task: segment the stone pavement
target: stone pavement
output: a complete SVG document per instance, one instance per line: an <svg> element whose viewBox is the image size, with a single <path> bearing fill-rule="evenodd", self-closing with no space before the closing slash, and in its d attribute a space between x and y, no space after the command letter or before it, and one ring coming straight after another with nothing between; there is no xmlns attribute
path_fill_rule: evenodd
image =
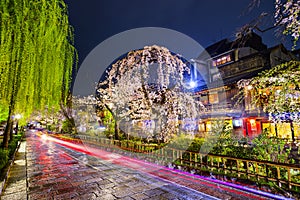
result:
<svg viewBox="0 0 300 200"><path fill-rule="evenodd" d="M73 148L66 146L63 141L59 142L55 142L50 139L44 139L33 132L27 132L26 143L22 143L17 155L7 187L1 198L5 200L24 199L93 199L109 200L111 199L138 200L150 199L169 200L183 200L212 199L247 199L242 195L230 194L231 190L222 186L214 188L212 183L205 187L199 180L195 181L191 178L184 180L185 176L177 176L177 174L163 169L151 169L150 165L147 166L138 161L136 163L131 159L107 152L83 146L79 147L74 144ZM99 157L89 155L91 149ZM198 191L203 191L210 194L215 194L214 197ZM102 159L106 157L116 157L111 160ZM267 199L262 197L257 197L251 199ZM247 194L249 198L253 194Z"/></svg>
<svg viewBox="0 0 300 200"><path fill-rule="evenodd" d="M26 141L22 141L19 148L17 154L16 152L14 163L11 168L9 177L6 184L7 186L4 192L1 197L2 200L18 200L27 199L27 195L26 190L27 189L26 182L26 159L25 155L26 151Z"/></svg>
<svg viewBox="0 0 300 200"><path fill-rule="evenodd" d="M37 136L33 133L27 133L27 142L22 144L10 176L8 186L1 197L3 200L8 199L12 200L17 199L101 199L105 200L116 199L132 200L133 199L173 199L218 199L208 195L173 184L148 176L137 171L113 164L79 152L74 151L56 144L50 141L46 141ZM26 192L26 173L24 155L25 144L26 146L27 172L27 195ZM19 168L23 169L18 174Z"/></svg>

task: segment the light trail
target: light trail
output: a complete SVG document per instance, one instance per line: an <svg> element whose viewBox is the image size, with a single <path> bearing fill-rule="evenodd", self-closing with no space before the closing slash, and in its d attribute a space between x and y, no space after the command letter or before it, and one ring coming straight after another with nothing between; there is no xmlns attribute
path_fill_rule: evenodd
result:
<svg viewBox="0 0 300 200"><path fill-rule="evenodd" d="M248 199L264 199L268 198L280 200L292 200L291 198L287 198L279 195L273 194L267 192L254 189L232 183L227 182L198 175L191 174L187 172L179 171L181 170L172 169L152 163L113 153L104 151L103 150L85 145L75 144L71 142L65 141L43 134L37 134L44 140L48 140L77 151L83 153L100 158L108 162L130 168L145 173L149 174L179 185L183 184L181 180L185 180L188 184L182 186L193 189L189 183L195 183L203 185L210 188L221 189L230 193L242 196Z"/></svg>

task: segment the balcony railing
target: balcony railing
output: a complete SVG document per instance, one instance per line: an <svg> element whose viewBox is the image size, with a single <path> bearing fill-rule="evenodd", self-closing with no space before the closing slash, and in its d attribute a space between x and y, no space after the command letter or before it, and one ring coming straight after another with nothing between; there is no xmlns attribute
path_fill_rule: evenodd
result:
<svg viewBox="0 0 300 200"><path fill-rule="evenodd" d="M236 62L232 63L220 68L219 70L221 73L222 78L228 78L239 75L244 73L248 73L255 70L260 69L266 66L267 66L266 58L262 55L259 55L258 53L258 55L240 60Z"/></svg>
<svg viewBox="0 0 300 200"><path fill-rule="evenodd" d="M242 109L242 105L240 108L238 107L233 106L232 103L223 103L219 104L208 104L204 105L206 109L206 111L200 114L205 115L212 115L210 116L217 115L227 115L234 114L241 115Z"/></svg>

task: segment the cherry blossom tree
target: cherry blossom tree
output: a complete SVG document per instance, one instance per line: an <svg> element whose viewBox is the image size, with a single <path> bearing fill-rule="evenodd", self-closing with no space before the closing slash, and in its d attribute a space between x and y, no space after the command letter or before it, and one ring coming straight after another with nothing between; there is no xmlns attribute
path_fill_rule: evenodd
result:
<svg viewBox="0 0 300 200"><path fill-rule="evenodd" d="M299 15L300 7L300 0L275 0L274 3L275 11L272 15L274 19L274 24L271 26L266 28L262 28L264 19L271 14L264 12L260 14L257 18L241 27L237 32L237 35L246 36L248 31L254 29L260 32L265 32L275 28L277 33L291 36L293 40L294 44L293 48L295 48L296 44L299 39L300 27L300 19ZM249 7L250 11L259 6L262 0L251 0Z"/></svg>
<svg viewBox="0 0 300 200"><path fill-rule="evenodd" d="M155 46L147 46L142 49L129 52L126 57L118 61L112 65L111 69L107 70L107 74L106 79L99 82L97 93L98 105L106 108L112 113L116 122L116 131L120 129L127 134L134 134L134 136L144 138L148 140L154 140L166 142L172 139L173 134L179 133L181 119L190 119L195 120L200 112L204 110L203 105L193 99L192 93L188 92L189 84L187 78L190 70L186 62L178 55L174 55L166 48L154 45Z"/></svg>
<svg viewBox="0 0 300 200"><path fill-rule="evenodd" d="M296 45L296 43L299 39L300 27L300 16L299 18L300 12L300 0L276 0L275 3L275 16L274 14L275 20L275 26L283 26L284 28L283 34L287 35L291 35L294 41L294 45Z"/></svg>
<svg viewBox="0 0 300 200"><path fill-rule="evenodd" d="M238 85L240 89L240 93L237 95L241 98L236 102L240 103L243 99L249 95L249 91L251 90L251 98L250 103L258 108L262 108L263 111L268 114L270 120L276 123L280 123L284 121L288 121L291 123L292 135L293 133L293 122L299 123L300 121L300 61L291 61L277 66L269 70L263 72L257 76L251 79L244 79L239 81Z"/></svg>

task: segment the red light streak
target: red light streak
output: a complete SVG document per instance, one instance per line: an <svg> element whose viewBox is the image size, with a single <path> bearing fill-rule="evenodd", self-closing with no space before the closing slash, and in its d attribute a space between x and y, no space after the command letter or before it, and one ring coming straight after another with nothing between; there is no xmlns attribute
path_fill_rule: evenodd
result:
<svg viewBox="0 0 300 200"><path fill-rule="evenodd" d="M258 195L252 194L246 191L243 191L243 187L235 184L221 181L217 180L212 180L206 177L202 177L198 175L194 175L177 170L158 165L144 161L113 153L104 151L99 149L84 145L80 144L76 144L58 139L53 137L48 136L47 140L86 154L93 156L118 165L126 167L146 173L156 177L159 177L165 180L188 187L197 189L198 188L191 183L195 183L203 185L207 187L226 191L230 193L246 197L244 198L261 199L265 199L267 198L257 195L272 196L276 199L288 199L283 197L267 193L248 188ZM236 185L238 189L233 188Z"/></svg>

